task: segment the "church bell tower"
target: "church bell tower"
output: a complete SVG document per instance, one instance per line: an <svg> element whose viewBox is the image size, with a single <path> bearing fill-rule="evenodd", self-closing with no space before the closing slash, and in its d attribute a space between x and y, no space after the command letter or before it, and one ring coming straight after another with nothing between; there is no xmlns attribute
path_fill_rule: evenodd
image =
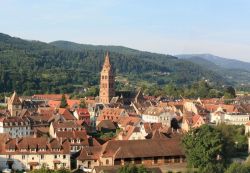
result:
<svg viewBox="0 0 250 173"><path fill-rule="evenodd" d="M105 59L101 73L100 80L100 86L99 101L105 104L109 104L111 99L115 96L115 87L114 89L115 80L113 70L111 65L110 62L109 54L107 52Z"/></svg>

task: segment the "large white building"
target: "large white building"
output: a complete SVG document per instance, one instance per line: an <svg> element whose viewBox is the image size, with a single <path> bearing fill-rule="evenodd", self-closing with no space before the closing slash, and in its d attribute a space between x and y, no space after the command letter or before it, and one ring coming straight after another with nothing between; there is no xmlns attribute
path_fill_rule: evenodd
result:
<svg viewBox="0 0 250 173"><path fill-rule="evenodd" d="M4 117L0 118L0 133L7 133L13 138L19 137L23 137L32 135L32 132L30 123L29 119L24 117L20 117L16 116L17 117Z"/></svg>
<svg viewBox="0 0 250 173"><path fill-rule="evenodd" d="M70 169L70 146L68 140L61 141L56 139L40 138L27 137L23 138L12 138L8 139L7 135L1 135L2 141L0 144L1 145L0 158L0 168L3 169L7 168L14 170L29 170L38 169L42 167L43 165L50 169L66 168Z"/></svg>
<svg viewBox="0 0 250 173"><path fill-rule="evenodd" d="M149 106L146 110L142 115L142 119L144 122L155 123L162 123L164 125L170 126L171 124L171 120L175 117L175 113L174 112L161 107Z"/></svg>
<svg viewBox="0 0 250 173"><path fill-rule="evenodd" d="M236 112L225 110L227 109L223 109L223 107L218 107L218 109L214 112L210 113L210 122L213 123L218 124L223 123L235 125L245 125L248 121L249 123L249 114L247 113Z"/></svg>

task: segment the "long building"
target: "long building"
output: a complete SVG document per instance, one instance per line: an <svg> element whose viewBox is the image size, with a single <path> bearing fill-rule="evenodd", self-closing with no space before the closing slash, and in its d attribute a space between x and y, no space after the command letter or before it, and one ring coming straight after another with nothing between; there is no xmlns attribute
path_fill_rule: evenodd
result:
<svg viewBox="0 0 250 173"><path fill-rule="evenodd" d="M55 170L61 168L66 168L70 169L70 145L67 140L61 141L57 139L41 138L26 137L20 138L8 138L8 135L1 135L0 152L0 166L1 170L6 168L14 170L29 170L38 169L42 167L43 165L50 169L54 169Z"/></svg>
<svg viewBox="0 0 250 173"><path fill-rule="evenodd" d="M128 140L124 141L124 140L109 141L102 146L98 147L89 147L82 149L80 154L77 159L77 163L78 167L83 167L87 168L92 169L96 166L108 166L123 165L131 163L136 164L142 164L146 166L154 166L175 163L180 163L185 162L185 156L181 146L179 138L173 138L169 139L161 139L139 140Z"/></svg>

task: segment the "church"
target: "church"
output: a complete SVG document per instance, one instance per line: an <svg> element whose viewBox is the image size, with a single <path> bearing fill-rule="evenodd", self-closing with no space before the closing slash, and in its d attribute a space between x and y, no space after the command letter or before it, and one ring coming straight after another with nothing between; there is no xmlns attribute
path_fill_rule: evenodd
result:
<svg viewBox="0 0 250 173"><path fill-rule="evenodd" d="M115 79L114 72L112 68L112 66L110 62L109 54L107 52L105 59L101 73L100 80L100 88L99 97L99 101L105 104L109 104L111 100L115 95Z"/></svg>

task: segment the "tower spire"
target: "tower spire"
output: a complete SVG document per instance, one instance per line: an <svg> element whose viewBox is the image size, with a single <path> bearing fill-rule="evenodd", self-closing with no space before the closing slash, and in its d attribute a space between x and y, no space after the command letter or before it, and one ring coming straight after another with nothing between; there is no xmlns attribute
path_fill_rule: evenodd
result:
<svg viewBox="0 0 250 173"><path fill-rule="evenodd" d="M111 66L110 62L109 53L107 50L104 63L103 67L110 67Z"/></svg>

